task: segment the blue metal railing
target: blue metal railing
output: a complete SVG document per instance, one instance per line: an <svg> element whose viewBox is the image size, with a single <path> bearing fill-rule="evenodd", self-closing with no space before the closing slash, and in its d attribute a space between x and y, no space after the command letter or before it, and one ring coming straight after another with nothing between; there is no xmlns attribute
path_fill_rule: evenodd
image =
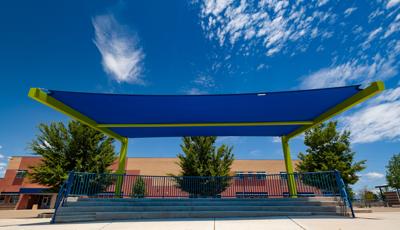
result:
<svg viewBox="0 0 400 230"><path fill-rule="evenodd" d="M75 174L72 170L68 175L68 177L67 179L61 186L58 193L54 208L55 210L51 220L51 223L54 223L56 216L58 208L63 205L67 198L70 193L72 186Z"/></svg>
<svg viewBox="0 0 400 230"><path fill-rule="evenodd" d="M342 200L345 204L345 207L348 207L350 210L352 217L355 218L355 216L351 200L347 192L345 183L344 182L341 176L340 177L340 172L336 170L335 173L336 180L338 184L338 188L339 187Z"/></svg>
<svg viewBox="0 0 400 230"><path fill-rule="evenodd" d="M313 172L288 174L284 173L278 174L242 174L238 176L218 177L192 176L179 177L169 176L153 176L137 175L115 174L101 174L81 172L70 172L67 181L61 187L57 198L53 220L54 220L58 208L64 205L68 197L95 198L167 198L203 198L207 197L220 198L273 198L296 197L337 197L341 199L343 206L343 215L347 214L347 208L349 208L354 218L354 214L351 202L346 191L344 183L338 171L328 171L326 172ZM297 194L289 194L288 183L288 176L293 176L296 184Z"/></svg>

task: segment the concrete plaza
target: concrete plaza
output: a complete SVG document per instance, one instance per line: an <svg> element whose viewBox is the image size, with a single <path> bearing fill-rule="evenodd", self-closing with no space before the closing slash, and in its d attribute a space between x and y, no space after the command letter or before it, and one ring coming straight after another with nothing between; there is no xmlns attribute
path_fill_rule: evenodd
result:
<svg viewBox="0 0 400 230"><path fill-rule="evenodd" d="M267 218L237 219L183 219L161 220L122 221L117 221L63 224L49 224L50 219L44 218L10 219L0 219L0 229L14 229L45 230L49 229L62 230L87 230L105 230L134 229L155 230L157 229L168 230L234 230L249 229L254 230L277 229L291 229L295 230L302 229L321 229L325 230L336 229L360 229L364 230L373 229L383 229L387 230L394 229L399 229L400 223L400 210L399 209L388 212L358 213L356 219L337 217L321 217L317 216L311 217L275 217Z"/></svg>

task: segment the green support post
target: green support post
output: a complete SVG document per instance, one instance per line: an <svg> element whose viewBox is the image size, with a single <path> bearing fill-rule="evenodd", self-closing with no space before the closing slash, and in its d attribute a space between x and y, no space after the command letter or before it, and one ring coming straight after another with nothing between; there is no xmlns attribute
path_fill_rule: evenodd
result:
<svg viewBox="0 0 400 230"><path fill-rule="evenodd" d="M117 179L115 195L118 196L122 195L121 194L123 182L125 171L125 167L127 155L128 143L128 138L122 138L121 143L121 147L120 151L119 160L118 170L116 171L117 175Z"/></svg>
<svg viewBox="0 0 400 230"><path fill-rule="evenodd" d="M294 177L293 166L291 158L289 146L288 142L288 138L286 136L282 136L281 141L282 139L282 145L284 156L285 165L287 174L287 180L289 192L290 197L295 198L297 198L297 191L295 179Z"/></svg>

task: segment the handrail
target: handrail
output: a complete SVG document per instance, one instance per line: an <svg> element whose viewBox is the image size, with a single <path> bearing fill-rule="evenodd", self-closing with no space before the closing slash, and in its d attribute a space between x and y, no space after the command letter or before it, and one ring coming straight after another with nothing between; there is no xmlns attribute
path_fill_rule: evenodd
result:
<svg viewBox="0 0 400 230"><path fill-rule="evenodd" d="M65 200L68 196L71 189L74 175L74 173L73 171L69 172L69 173L67 178L61 186L58 193L54 209L54 213L51 220L51 223L55 223L55 220L58 208L64 204Z"/></svg>
<svg viewBox="0 0 400 230"><path fill-rule="evenodd" d="M341 197L346 206L348 206L351 212L352 217L355 218L355 214L353 208L352 203L348 195L346 188L346 186L341 176L339 171L335 170L335 174L336 180L337 181Z"/></svg>

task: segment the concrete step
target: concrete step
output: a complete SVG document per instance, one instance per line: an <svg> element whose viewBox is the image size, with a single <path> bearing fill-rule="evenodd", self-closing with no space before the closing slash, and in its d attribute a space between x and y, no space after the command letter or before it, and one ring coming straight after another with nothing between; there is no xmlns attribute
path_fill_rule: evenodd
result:
<svg viewBox="0 0 400 230"><path fill-rule="evenodd" d="M217 201L219 202L211 201L195 202L187 200L182 201L166 202L161 200L149 202L147 201L143 202L139 200L135 200L130 202L124 201L125 202L116 201L112 202L106 201L87 201L67 202L64 206L71 207L82 206L86 207L91 206L234 206L243 205L252 206L250 205L259 206L335 206L340 204L340 202L334 201L292 201L270 202L267 200L259 201L255 201L251 200L238 202L223 201L225 202Z"/></svg>
<svg viewBox="0 0 400 230"><path fill-rule="evenodd" d="M65 205L57 210L56 223L90 221L134 219L151 219L174 218L203 218L246 217L288 216L330 215L340 215L341 206L341 202L334 197L312 198L293 198L261 199L215 199L211 198L193 199L126 199L118 198L111 199L101 198L83 198L73 201L73 199L69 200Z"/></svg>
<svg viewBox="0 0 400 230"><path fill-rule="evenodd" d="M313 214L312 212L289 212L267 211L248 211L244 212L240 211L197 211L193 212L179 211L173 212L100 212L93 215L70 216L58 215L56 217L56 223L76 222L95 221L115 220L138 219L154 219L177 218L217 218L240 217L258 217L281 216L309 216Z"/></svg>
<svg viewBox="0 0 400 230"><path fill-rule="evenodd" d="M77 215L71 215L67 216L63 215L59 216L60 215L56 215L55 222L58 223L78 222L95 221L96 219L96 215L94 212L93 214Z"/></svg>
<svg viewBox="0 0 400 230"><path fill-rule="evenodd" d="M332 212L336 212L338 206L249 206L245 205L235 206L219 206L91 206L63 207L59 208L57 214L76 214L90 212L110 212L114 211L119 212L141 212L162 211L166 212L175 211L222 211L226 210L235 211L293 211L297 212L299 211Z"/></svg>
<svg viewBox="0 0 400 230"><path fill-rule="evenodd" d="M247 201L262 202L266 201L271 202L294 201L337 201L341 199L337 197L302 197L300 198L79 198L78 201L81 202L94 202L92 201L101 202L153 202L157 201L168 202L180 202L187 201L195 203L196 202L203 202L207 201L218 202L227 202L225 201L234 202L240 202Z"/></svg>

